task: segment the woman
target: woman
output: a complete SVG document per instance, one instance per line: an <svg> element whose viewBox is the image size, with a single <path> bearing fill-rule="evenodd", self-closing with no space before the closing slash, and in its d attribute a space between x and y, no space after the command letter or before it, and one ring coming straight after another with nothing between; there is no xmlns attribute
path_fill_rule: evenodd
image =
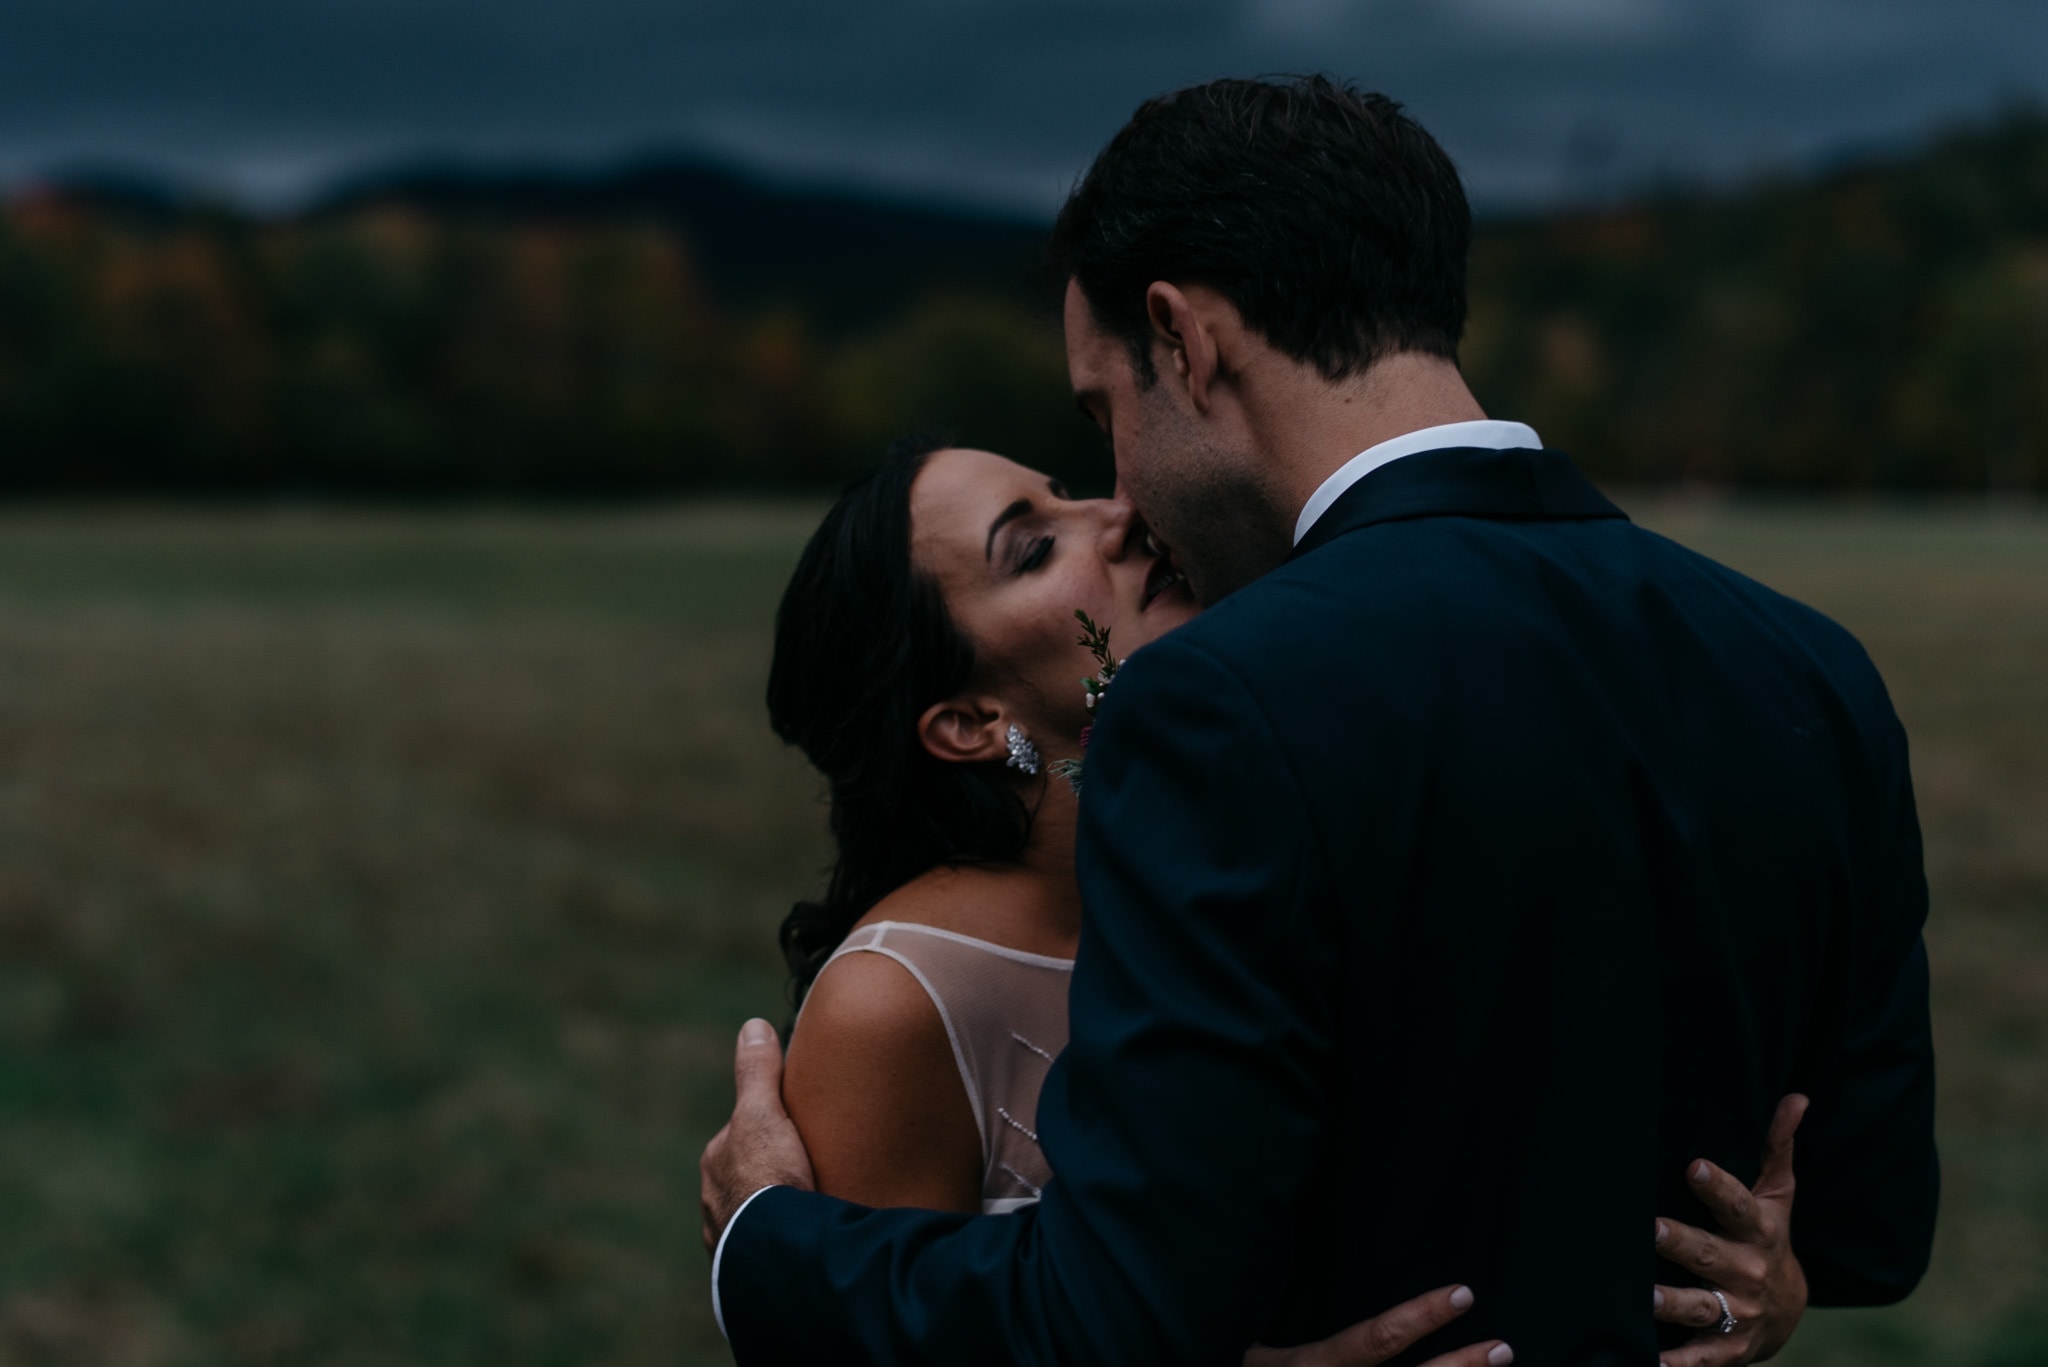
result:
<svg viewBox="0 0 2048 1367"><path fill-rule="evenodd" d="M1128 655L1199 611L1186 585L1124 502L1070 499L1056 482L996 455L921 442L908 446L836 503L808 545L782 601L768 695L773 726L828 778L837 858L823 902L798 904L781 929L801 1014L789 1040L784 1101L810 1152L819 1189L864 1204L998 1212L1034 1201L1051 1174L1033 1124L1038 1088L1065 1040L1065 986L1083 914L1072 864L1078 792L1048 775L1052 762L1080 758L1090 714L1080 678L1095 666L1076 643L1076 610L1109 628L1116 655ZM1702 1194L1741 1237L1729 1243L1671 1221L1664 1255L1704 1273L1711 1256L1741 1335L1701 1340L1666 1357L1672 1365L1743 1360L1781 1345L1804 1306L1804 1285L1775 1218L1757 1224L1756 1210L1778 1199L1760 1181L1757 1201L1732 1178L1705 1164ZM1711 1290L1659 1288L1659 1319L1702 1326L1719 1322L1725 1310ZM1333 1341L1281 1361L1358 1361ZM1789 1126L1774 1134L1789 1165Z"/></svg>

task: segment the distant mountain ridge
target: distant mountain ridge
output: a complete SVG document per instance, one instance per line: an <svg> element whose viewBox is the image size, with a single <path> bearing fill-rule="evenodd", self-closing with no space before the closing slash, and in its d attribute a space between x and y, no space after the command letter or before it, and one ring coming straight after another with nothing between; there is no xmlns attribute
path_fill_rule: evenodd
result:
<svg viewBox="0 0 2048 1367"><path fill-rule="evenodd" d="M380 208L398 208L442 221L488 224L655 225L687 241L704 284L719 304L747 313L787 306L829 337L857 333L904 313L907 306L938 292L994 294L1056 316L1059 289L1044 260L1048 224L874 191L782 184L704 154L677 151L597 167L507 166L442 160L402 163L348 177L296 213L275 215L210 205L174 180L127 168L80 168L46 177L37 189L138 227L162 227L208 208L235 217L330 222ZM1536 227L1754 201L1787 191L1811 197L1848 183L1910 178L1934 160L1979 157L1990 147L2043 126L2043 110L2021 105L1987 127L1962 127L1909 146L1858 149L1811 173L1784 178L1759 177L1722 185L1647 186L1620 198L1480 215L1479 237L1510 235Z"/></svg>
<svg viewBox="0 0 2048 1367"><path fill-rule="evenodd" d="M210 201L147 174L52 177L0 205L0 490L247 491L320 489L378 495L617 493L828 486L867 467L891 435L940 430L1062 472L1100 467L1099 438L1074 417L1044 226L842 192L782 189L716 165L658 159L589 173L423 166L360 179L290 215ZM1598 479L1721 488L2048 491L2048 111L2017 107L1994 122L1933 137L1910 155L1733 186L1666 186L1631 201L1481 219L1473 242L1470 325L1460 364L1488 410L1525 418Z"/></svg>
<svg viewBox="0 0 2048 1367"><path fill-rule="evenodd" d="M640 222L675 233L688 242L704 283L720 303L745 312L787 305L829 335L856 332L903 313L906 305L940 291L996 294L1056 313L1058 293L1043 264L1047 225L934 203L852 190L778 185L708 158L675 153L603 168L500 168L455 162L422 162L382 169L346 179L298 212L270 216L212 203L171 179L127 167L80 167L44 176L29 189L139 228L164 228L203 213L325 223L381 208L401 209L444 221L501 225L551 222L579 226Z"/></svg>
<svg viewBox="0 0 2048 1367"><path fill-rule="evenodd" d="M420 164L350 180L318 201L303 217L317 221L393 206L453 221L586 224L640 221L675 231L690 243L707 286L722 302L748 309L784 303L800 307L829 332L856 330L895 315L917 296L949 290L995 293L1046 304L1055 297L1043 264L1046 226L945 207L843 191L775 186L710 161L674 157L645 159L612 170L488 170L448 164Z"/></svg>

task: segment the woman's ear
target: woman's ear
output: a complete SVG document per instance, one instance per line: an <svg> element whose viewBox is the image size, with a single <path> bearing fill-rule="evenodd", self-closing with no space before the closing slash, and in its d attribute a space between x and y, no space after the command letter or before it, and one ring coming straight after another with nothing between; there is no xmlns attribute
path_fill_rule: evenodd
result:
<svg viewBox="0 0 2048 1367"><path fill-rule="evenodd" d="M916 734L927 752L943 762L966 763L1008 758L1007 714L990 699L956 697L932 705L920 717Z"/></svg>

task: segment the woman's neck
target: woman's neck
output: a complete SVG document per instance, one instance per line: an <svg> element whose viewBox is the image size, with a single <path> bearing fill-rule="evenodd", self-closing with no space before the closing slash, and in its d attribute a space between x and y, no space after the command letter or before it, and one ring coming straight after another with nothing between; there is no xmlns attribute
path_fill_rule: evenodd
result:
<svg viewBox="0 0 2048 1367"><path fill-rule="evenodd" d="M1074 846L1078 821L1078 795L1067 781L1055 775L1047 775L1033 810L1030 834L1016 861L1022 870L1044 883L1046 912L1057 921L1048 927L1070 936L1078 935L1082 907L1075 872Z"/></svg>
<svg viewBox="0 0 2048 1367"><path fill-rule="evenodd" d="M1072 851L1079 803L1069 784L1049 774L1039 790L1023 794L1032 812L1031 832L1013 862L966 861L934 867L880 900L861 921L901 920L950 930L1035 953L1071 959L1080 933L1081 909Z"/></svg>

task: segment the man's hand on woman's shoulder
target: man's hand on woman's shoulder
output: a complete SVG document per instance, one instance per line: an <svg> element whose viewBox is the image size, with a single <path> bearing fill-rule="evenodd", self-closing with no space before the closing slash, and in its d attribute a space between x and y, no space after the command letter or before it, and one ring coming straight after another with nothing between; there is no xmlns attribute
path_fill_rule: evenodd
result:
<svg viewBox="0 0 2048 1367"><path fill-rule="evenodd" d="M811 1163L798 1132L784 1109L781 1095L782 1055L776 1033L766 1021L754 1019L742 1026L734 1058L737 1099L732 1119L707 1145L700 1162L700 1206L701 1232L707 1253L715 1249L723 1231L741 1205L766 1186L786 1185L809 1191L814 1185Z"/></svg>

